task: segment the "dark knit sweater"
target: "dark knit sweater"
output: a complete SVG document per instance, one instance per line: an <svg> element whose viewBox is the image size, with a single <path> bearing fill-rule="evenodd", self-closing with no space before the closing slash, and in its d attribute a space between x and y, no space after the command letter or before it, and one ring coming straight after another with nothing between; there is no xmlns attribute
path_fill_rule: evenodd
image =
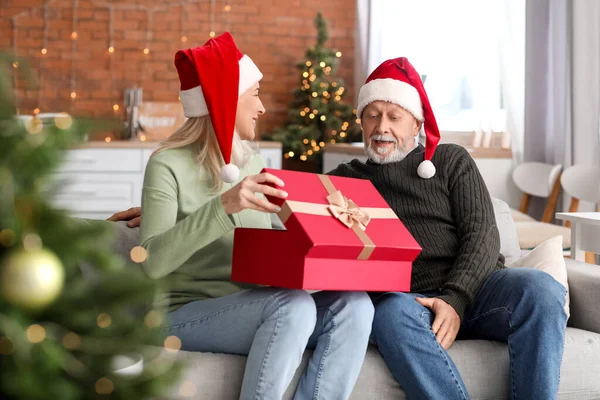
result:
<svg viewBox="0 0 600 400"><path fill-rule="evenodd" d="M340 165L328 174L339 176L367 179L371 181L423 249L413 264L411 291L418 292L439 289L443 292L439 297L448 303L455 309L462 320L465 309L472 302L481 285L492 272L504 268L504 258L500 253L500 240L490 196L483 180L473 159L464 148L453 144L438 145L432 160L437 172L431 179L422 179L417 174L417 169L424 156L424 148L421 144L402 161L386 164L366 163L356 160Z"/></svg>

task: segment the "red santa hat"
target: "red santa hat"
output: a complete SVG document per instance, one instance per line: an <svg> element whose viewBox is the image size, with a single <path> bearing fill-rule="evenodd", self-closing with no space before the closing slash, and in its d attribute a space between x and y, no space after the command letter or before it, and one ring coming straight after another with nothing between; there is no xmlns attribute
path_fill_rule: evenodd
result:
<svg viewBox="0 0 600 400"><path fill-rule="evenodd" d="M396 104L408 111L418 120L424 123L424 129L426 136L426 141L424 161L420 163L417 171L420 178L429 179L435 175L436 170L431 160L440 139L440 134L438 126L420 76L415 69L405 57L401 57L385 61L370 74L365 83L360 89L357 110L357 114L360 118L365 107L376 101L384 101Z"/></svg>
<svg viewBox="0 0 600 400"><path fill-rule="evenodd" d="M256 83L261 80L263 75L251 59L239 51L230 33L226 32L220 36L210 39L202 46L190 49L178 51L175 56L175 65L180 79L180 97L186 117L199 117L209 115L211 120L225 165L221 170L221 179L229 184L239 179L239 168L231 163L231 157L238 101L238 97Z"/></svg>

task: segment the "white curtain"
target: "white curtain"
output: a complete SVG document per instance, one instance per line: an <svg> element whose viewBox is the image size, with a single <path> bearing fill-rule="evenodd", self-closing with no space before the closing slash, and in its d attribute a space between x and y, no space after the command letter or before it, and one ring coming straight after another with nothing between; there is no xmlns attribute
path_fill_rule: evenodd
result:
<svg viewBox="0 0 600 400"><path fill-rule="evenodd" d="M572 156L572 87L572 31L571 22L572 8L570 0L527 0L526 61L525 125L524 160L570 165Z"/></svg>
<svg viewBox="0 0 600 400"><path fill-rule="evenodd" d="M524 160L561 164L566 167L576 164L589 165L600 164L600 2L593 0L572 1L568 0L528 0L527 4L525 125ZM594 208L591 204L581 203L580 211L589 211ZM570 200L564 195L562 209L566 209Z"/></svg>
<svg viewBox="0 0 600 400"><path fill-rule="evenodd" d="M600 165L600 1L595 0L573 1L573 123L573 163L593 165Z"/></svg>
<svg viewBox="0 0 600 400"><path fill-rule="evenodd" d="M371 20L370 11L372 0L356 0L357 20L355 32L355 52L354 75L354 104L357 104L359 90L366 80L368 74L371 70L371 66L369 64L369 42L371 26Z"/></svg>
<svg viewBox="0 0 600 400"><path fill-rule="evenodd" d="M513 163L516 167L523 159L524 135L524 123L525 81L525 13L523 0L500 0L500 20L504 22L499 25L501 72L500 80L503 99L503 105L506 111L506 130L509 136L513 158Z"/></svg>

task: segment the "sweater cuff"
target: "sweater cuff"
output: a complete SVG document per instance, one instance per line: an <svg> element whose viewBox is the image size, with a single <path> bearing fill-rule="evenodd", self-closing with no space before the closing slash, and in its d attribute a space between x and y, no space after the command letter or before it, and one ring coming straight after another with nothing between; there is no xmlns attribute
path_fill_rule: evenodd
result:
<svg viewBox="0 0 600 400"><path fill-rule="evenodd" d="M225 232L229 232L235 228L233 217L225 213L224 207L221 200L221 196L217 196L211 200L213 208L215 215L223 228Z"/></svg>
<svg viewBox="0 0 600 400"><path fill-rule="evenodd" d="M464 314L466 309L469 304L469 300L466 296L462 295L455 291L447 289L443 290L441 297L440 295L436 297L443 300L447 303L452 306L459 316L462 323Z"/></svg>

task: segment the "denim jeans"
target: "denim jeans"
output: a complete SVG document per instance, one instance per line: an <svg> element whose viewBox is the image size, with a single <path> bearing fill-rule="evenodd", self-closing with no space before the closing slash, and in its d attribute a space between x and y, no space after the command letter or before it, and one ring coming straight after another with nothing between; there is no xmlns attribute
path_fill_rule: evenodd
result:
<svg viewBox="0 0 600 400"><path fill-rule="evenodd" d="M183 350L248 355L241 391L240 399L274 399L281 400L302 359L303 352L307 347L315 350L301 378L293 399L348 399L361 369L369 340L374 312L372 301L365 292L316 292L311 295L305 291L273 288L260 288L238 292L228 296L189 303L170 313L168 333L180 337Z"/></svg>
<svg viewBox="0 0 600 400"><path fill-rule="evenodd" d="M566 289L549 275L538 270L523 268L496 270L482 285L475 300L465 312L457 339L480 339L507 342L510 360L510 394L505 394L512 399L555 399L558 391L567 317L564 308ZM440 293L435 291L424 293L387 293L376 299L372 339L376 343L383 358L409 399L468 399L469 395L456 367L446 351L439 345L431 328L435 315L417 302L416 297L434 297Z"/></svg>

